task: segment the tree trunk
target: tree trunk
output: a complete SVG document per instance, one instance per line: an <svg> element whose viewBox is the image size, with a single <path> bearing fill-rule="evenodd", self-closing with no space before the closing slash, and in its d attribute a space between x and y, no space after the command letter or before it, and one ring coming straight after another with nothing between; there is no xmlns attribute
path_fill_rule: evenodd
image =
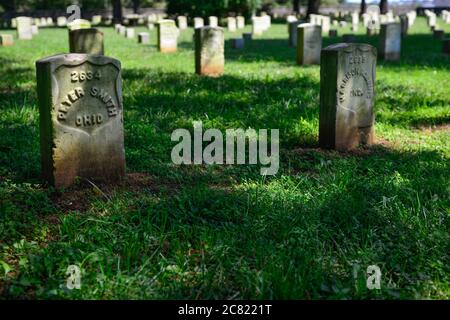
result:
<svg viewBox="0 0 450 320"><path fill-rule="evenodd" d="M366 7L367 9L366 0L361 0L360 11L360 15L364 14L365 12L366 14Z"/></svg>
<svg viewBox="0 0 450 320"><path fill-rule="evenodd" d="M319 13L320 1L321 0L308 0L308 4L307 13L308 17L311 14L317 14Z"/></svg>
<svg viewBox="0 0 450 320"><path fill-rule="evenodd" d="M133 11L136 15L137 14L140 7L140 0L134 0L132 1L133 3Z"/></svg>
<svg viewBox="0 0 450 320"><path fill-rule="evenodd" d="M300 12L300 0L293 0L293 9L294 13L299 14Z"/></svg>
<svg viewBox="0 0 450 320"><path fill-rule="evenodd" d="M112 0L113 8L113 23L122 23L122 5L121 0Z"/></svg>
<svg viewBox="0 0 450 320"><path fill-rule="evenodd" d="M380 4L379 5L380 9L380 13L382 14L386 14L388 11L388 0L380 0Z"/></svg>

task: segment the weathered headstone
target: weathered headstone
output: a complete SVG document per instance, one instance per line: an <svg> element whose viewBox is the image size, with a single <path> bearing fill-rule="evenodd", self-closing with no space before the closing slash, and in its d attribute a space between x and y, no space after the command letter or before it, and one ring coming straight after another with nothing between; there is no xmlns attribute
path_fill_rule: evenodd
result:
<svg viewBox="0 0 450 320"><path fill-rule="evenodd" d="M80 29L69 31L69 45L71 53L78 53L93 54L104 55L104 36L102 32L94 28L88 29Z"/></svg>
<svg viewBox="0 0 450 320"><path fill-rule="evenodd" d="M135 32L134 28L126 28L126 30L125 34L126 38L134 38L135 34Z"/></svg>
<svg viewBox="0 0 450 320"><path fill-rule="evenodd" d="M204 22L203 18L199 17L194 17L194 28L197 29L195 28L200 28L204 26Z"/></svg>
<svg viewBox="0 0 450 320"><path fill-rule="evenodd" d="M208 26L208 27L199 28L195 29L195 57L196 73L201 75L216 76L223 74L224 68L224 30L219 27L212 27Z"/></svg>
<svg viewBox="0 0 450 320"><path fill-rule="evenodd" d="M52 17L47 17L46 20L46 26L50 27L54 25L54 22Z"/></svg>
<svg viewBox="0 0 450 320"><path fill-rule="evenodd" d="M0 34L0 46L12 46L14 44L13 37L12 35L8 34Z"/></svg>
<svg viewBox="0 0 450 320"><path fill-rule="evenodd" d="M122 94L121 85L121 66L119 61L111 58L99 55L75 54L62 54L45 58L36 62L37 85L40 111L40 135L42 172L44 177L49 183L58 187L66 187L71 185L77 176L95 181L115 182L121 180L125 173Z"/></svg>
<svg viewBox="0 0 450 320"><path fill-rule="evenodd" d="M187 17L185 16L178 16L177 18L178 26L179 30L184 30L188 28Z"/></svg>
<svg viewBox="0 0 450 320"><path fill-rule="evenodd" d="M265 24L264 17L258 17L254 16L256 17L252 17L252 34L255 35L262 35L265 30Z"/></svg>
<svg viewBox="0 0 450 320"><path fill-rule="evenodd" d="M374 89L376 65L376 49L368 44L345 44L341 43L330 46L322 50L321 56L320 81L320 110L319 143L322 148L330 148L340 150L348 150L356 147L361 144L371 145L374 140Z"/></svg>
<svg viewBox="0 0 450 320"><path fill-rule="evenodd" d="M138 33L138 43L147 44L151 43L150 42L150 37L149 33L145 32L140 32L142 33Z"/></svg>
<svg viewBox="0 0 450 320"><path fill-rule="evenodd" d="M229 32L235 32L237 28L237 24L236 19L235 17L228 17L227 20L227 27Z"/></svg>
<svg viewBox="0 0 450 320"><path fill-rule="evenodd" d="M157 24L157 38L158 48L160 52L164 52L168 53L177 51L177 44L179 32L175 24L175 21L171 20L159 20Z"/></svg>
<svg viewBox="0 0 450 320"><path fill-rule="evenodd" d="M72 30L83 29L87 29L91 28L91 24L88 20L82 19L76 19L71 22L68 23L67 26L70 31Z"/></svg>
<svg viewBox="0 0 450 320"><path fill-rule="evenodd" d="M17 28L17 35L18 39L23 40L28 40L32 39L32 34L33 36L32 29L32 19L28 17L18 17L16 18Z"/></svg>
<svg viewBox="0 0 450 320"><path fill-rule="evenodd" d="M231 39L231 44L233 49L243 49L245 44L245 42L243 38L235 38Z"/></svg>
<svg viewBox="0 0 450 320"><path fill-rule="evenodd" d="M214 16L210 16L208 19L209 23L209 26L212 27L217 27L218 25L218 17Z"/></svg>
<svg viewBox="0 0 450 320"><path fill-rule="evenodd" d="M320 63L320 54L322 46L322 35L321 26L315 25L309 23L305 23L299 25L297 29L297 64L301 65L318 64Z"/></svg>
<svg viewBox="0 0 450 320"><path fill-rule="evenodd" d="M241 16L237 16L236 19L237 27L238 29L242 29L245 28L245 17Z"/></svg>
<svg viewBox="0 0 450 320"><path fill-rule="evenodd" d="M289 45L292 47L296 47L297 45L297 29L299 25L305 23L302 21L296 20L294 21L289 23Z"/></svg>
<svg viewBox="0 0 450 320"><path fill-rule="evenodd" d="M401 28L400 23L387 23L381 25L380 36L380 52L382 59L392 61L396 61L400 59L401 43Z"/></svg>

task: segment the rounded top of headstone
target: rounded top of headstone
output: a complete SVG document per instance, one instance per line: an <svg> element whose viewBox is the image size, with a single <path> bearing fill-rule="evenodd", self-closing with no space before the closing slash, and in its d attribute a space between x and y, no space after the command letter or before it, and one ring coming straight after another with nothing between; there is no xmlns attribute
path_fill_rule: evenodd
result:
<svg viewBox="0 0 450 320"><path fill-rule="evenodd" d="M77 29L69 30L69 33L74 33L72 32L81 33L98 33L103 35L103 32L95 28L84 28L82 29Z"/></svg>
<svg viewBox="0 0 450 320"><path fill-rule="evenodd" d="M197 28L195 29L207 30L223 31L222 32L224 31L224 28L217 26L218 27L210 26L204 26L202 27Z"/></svg>
<svg viewBox="0 0 450 320"><path fill-rule="evenodd" d="M55 68L61 65L67 65L76 66L82 64L86 62L90 62L94 64L102 65L110 63L114 65L120 69L121 65L120 61L114 58L109 57L102 55L87 54L77 53L70 53L68 54L58 54L47 57L41 59L36 61L36 65L41 64L51 64Z"/></svg>
<svg viewBox="0 0 450 320"><path fill-rule="evenodd" d="M371 45L363 43L340 43L336 44L333 44L321 50L324 51L340 51L351 52L357 49L364 52L372 51L375 55L376 53L376 48Z"/></svg>

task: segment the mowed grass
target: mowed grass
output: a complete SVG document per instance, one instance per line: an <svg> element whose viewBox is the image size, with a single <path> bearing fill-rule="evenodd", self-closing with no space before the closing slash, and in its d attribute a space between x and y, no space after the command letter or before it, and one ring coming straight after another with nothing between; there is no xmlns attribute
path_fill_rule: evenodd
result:
<svg viewBox="0 0 450 320"><path fill-rule="evenodd" d="M441 41L433 38L423 18L419 18L402 45L402 58L400 63L378 62L376 88L376 146L344 153L318 149L319 66L295 66L295 50L287 46L287 28L285 24L274 25L267 33L246 44L245 50L232 50L227 40L225 76L212 79L195 75L192 30L183 31L177 54L161 54L156 51L156 30L151 31L151 46L118 36L111 28L104 28L106 54L122 61L127 179L119 186L93 185L83 181L63 191L50 188L40 181L39 124L34 63L39 58L68 51L67 29L44 29L31 41L17 41L13 47L0 47L0 298L127 299L197 298L314 299L450 299L449 282L449 189L450 59L441 53ZM192 121L203 121L204 128L280 129L280 170L275 177L263 177L254 165L177 166L170 163L171 133L176 128L192 129ZM70 264L81 267L81 290L66 289L66 270ZM370 264L379 266L382 273L380 290L367 290L366 269ZM378 45L378 37L366 37L361 27L357 41ZM338 42L342 39L324 37L323 46ZM449 33L450 27L439 19L438 23ZM339 28L339 35L350 32L348 28ZM226 32L226 39L240 35Z"/></svg>

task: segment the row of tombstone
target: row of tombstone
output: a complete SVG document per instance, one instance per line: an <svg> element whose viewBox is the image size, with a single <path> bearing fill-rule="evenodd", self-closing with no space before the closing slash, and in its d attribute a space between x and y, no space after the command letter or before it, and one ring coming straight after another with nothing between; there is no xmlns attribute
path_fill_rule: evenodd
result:
<svg viewBox="0 0 450 320"><path fill-rule="evenodd" d="M70 53L52 56L36 61L36 70L38 98L39 102L41 159L43 176L49 183L58 187L68 187L79 177L93 181L118 182L125 176L125 164L121 70L121 63L116 59L100 55ZM321 49L319 143L321 147L342 150L352 149L362 144L371 145L374 140L374 115L373 110L376 61L376 48L366 44L350 44L340 43ZM198 73L205 72L218 73L222 72L223 62L223 28L206 26L195 30L196 44L196 66ZM311 25L311 31L321 26Z"/></svg>

